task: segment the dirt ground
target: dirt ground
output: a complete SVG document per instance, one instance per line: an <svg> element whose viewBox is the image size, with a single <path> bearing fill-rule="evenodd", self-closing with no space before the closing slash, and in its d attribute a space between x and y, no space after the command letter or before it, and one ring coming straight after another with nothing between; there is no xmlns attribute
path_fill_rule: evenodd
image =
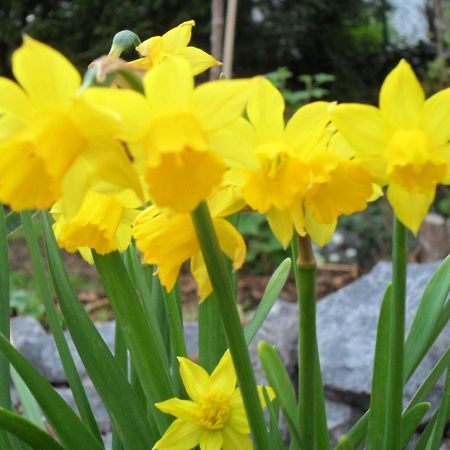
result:
<svg viewBox="0 0 450 450"><path fill-rule="evenodd" d="M88 264L77 254L63 252L66 270L74 281L74 285L80 300L95 319L106 320L112 316L106 296L98 278L95 267ZM356 265L342 264L327 264L319 267L318 274L318 284L317 291L319 299L353 281L361 274ZM245 269L239 273L238 290L238 299L243 312L250 311L255 308L263 296L264 290L270 277L265 275L246 273ZM198 300L196 285L188 270L184 268L181 275L181 285L184 310L186 319L196 319ZM20 271L32 275L32 267L25 241L17 239L10 242L10 263L12 271ZM288 301L294 302L296 298L295 283L291 276L287 282L283 291L281 297Z"/></svg>

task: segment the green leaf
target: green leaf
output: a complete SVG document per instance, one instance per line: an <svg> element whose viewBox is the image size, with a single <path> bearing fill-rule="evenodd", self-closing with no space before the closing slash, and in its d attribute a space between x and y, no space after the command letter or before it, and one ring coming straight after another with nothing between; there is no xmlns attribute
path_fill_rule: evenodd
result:
<svg viewBox="0 0 450 450"><path fill-rule="evenodd" d="M64 444L71 450L78 450L82 448L88 448L94 450L100 450L104 448L91 432L70 407L59 395L49 383L8 341L3 334L0 334L0 350L8 359L15 368L37 400L52 426Z"/></svg>
<svg viewBox="0 0 450 450"><path fill-rule="evenodd" d="M148 403L154 403L165 400L174 396L172 380L162 351L164 347L157 323L150 323L119 253L115 252L104 255L94 253L94 260L102 282L115 313L117 320L123 331L125 340L137 372ZM169 416L158 412L155 418L160 432L164 432L170 422Z"/></svg>
<svg viewBox="0 0 450 450"><path fill-rule="evenodd" d="M412 408L419 403L424 401L430 393L450 363L450 346L428 374L426 378L423 382L410 401L405 410L407 412Z"/></svg>
<svg viewBox="0 0 450 450"><path fill-rule="evenodd" d="M448 364L445 385L443 391L440 405L436 414L436 421L433 427L431 438L427 445L426 450L439 450L443 437L444 433L445 426L449 417L450 409L450 364Z"/></svg>
<svg viewBox="0 0 450 450"><path fill-rule="evenodd" d="M386 414L386 410L388 406L387 399L388 392L387 387L387 381L389 378L389 359L388 355L390 336L391 318L390 309L392 300L391 296L392 286L389 284L385 292L379 315L374 363L369 419L367 435L367 450L377 450L385 448Z"/></svg>
<svg viewBox="0 0 450 450"><path fill-rule="evenodd" d="M423 294L413 322L407 337L405 345L405 377L408 378L414 371L436 338L435 333L437 324L439 323L444 305L448 297L450 290L450 255L442 263L433 275L431 279L428 283Z"/></svg>
<svg viewBox="0 0 450 450"><path fill-rule="evenodd" d="M64 448L48 434L31 422L17 414L3 408L0 408L0 428L1 428L15 435L23 441L30 445L34 450L64 450Z"/></svg>
<svg viewBox="0 0 450 450"><path fill-rule="evenodd" d="M214 370L224 353L227 347L226 340L216 296L213 292L206 300L199 305L199 361L201 366L210 373Z"/></svg>
<svg viewBox="0 0 450 450"><path fill-rule="evenodd" d="M36 400L32 394L28 387L14 368L11 368L11 376L13 380L20 402L23 407L26 417L33 423L41 429L45 429L45 425L42 417L42 413L40 408Z"/></svg>
<svg viewBox="0 0 450 450"><path fill-rule="evenodd" d="M91 408L79 374L64 334L60 317L54 304L53 293L50 287L44 267L41 255L38 239L30 212L22 211L21 218L25 237L29 250L34 270L34 279L42 302L46 310L49 325L54 338L58 353L78 410L82 419L89 427L95 436L100 440L101 436L99 428Z"/></svg>
<svg viewBox="0 0 450 450"><path fill-rule="evenodd" d="M275 271L269 280L264 293L262 299L251 320L245 328L244 332L247 344L250 344L272 308L284 286L289 275L291 266L291 258L286 258Z"/></svg>
<svg viewBox="0 0 450 450"><path fill-rule="evenodd" d="M279 404L285 415L291 435L291 439L295 442L296 448L301 448L306 450L302 444L298 426L299 421L296 398L293 386L290 378L285 368L277 349L265 341L261 341L258 345L258 354L265 374L269 382L269 384L275 392Z"/></svg>
<svg viewBox="0 0 450 450"><path fill-rule="evenodd" d="M405 448L415 433L423 418L432 405L426 402L418 404L411 409L403 416L402 423L402 448Z"/></svg>
<svg viewBox="0 0 450 450"><path fill-rule="evenodd" d="M50 270L62 311L69 331L82 361L101 399L122 442L127 450L139 450L147 448L160 437L151 432L146 416L146 412L129 383L125 374L120 367L86 312L77 298L65 272L59 251L52 231L48 214L42 212L42 218L47 255Z"/></svg>
<svg viewBox="0 0 450 450"><path fill-rule="evenodd" d="M279 427L279 409L276 398L271 402L266 386L262 386L262 392L267 408L269 414L270 422L270 433L269 433L272 443L272 448L280 450L285 450L285 446L281 434Z"/></svg>

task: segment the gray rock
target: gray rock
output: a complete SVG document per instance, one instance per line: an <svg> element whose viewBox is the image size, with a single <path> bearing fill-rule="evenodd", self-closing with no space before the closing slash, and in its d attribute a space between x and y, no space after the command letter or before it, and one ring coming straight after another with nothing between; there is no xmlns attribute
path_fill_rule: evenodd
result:
<svg viewBox="0 0 450 450"><path fill-rule="evenodd" d="M197 321L184 321L184 331L185 339L187 350L188 355L193 356L198 355L199 350L198 331L198 325Z"/></svg>
<svg viewBox="0 0 450 450"><path fill-rule="evenodd" d="M111 450L112 446L112 433L107 433L104 437L104 442L106 450Z"/></svg>
<svg viewBox="0 0 450 450"><path fill-rule="evenodd" d="M386 286L391 279L391 264L386 262L380 262L371 273L359 279L355 282L328 296L318 304L317 315L318 338L323 376L325 388L330 395L342 402L366 408L369 402L376 331L380 303ZM425 286L438 265L436 262L428 264L409 264L408 269L406 328L410 326ZM405 399L409 400L423 379L450 343L450 328L447 327L411 379L405 389Z"/></svg>
<svg viewBox="0 0 450 450"><path fill-rule="evenodd" d="M108 433L111 429L111 423L108 415L93 385L89 380L85 379L83 383L86 393L94 415L98 424L100 430L103 434ZM73 409L77 410L73 396L72 392L69 388L65 387L61 387L56 389L57 391L64 399Z"/></svg>
<svg viewBox="0 0 450 450"><path fill-rule="evenodd" d="M16 348L45 376L47 380L54 384L63 384L67 381L53 337L45 331L38 320L31 317L24 317L20 316L12 319L11 324L11 334ZM115 321L100 323L96 325L102 337L110 349L112 350L114 346L114 337ZM76 366L81 376L87 375L85 369L72 340L68 332L64 332Z"/></svg>
<svg viewBox="0 0 450 450"><path fill-rule="evenodd" d="M360 418L363 412L358 409L345 404L326 399L327 424L330 436L331 446L334 447L337 443L338 439Z"/></svg>

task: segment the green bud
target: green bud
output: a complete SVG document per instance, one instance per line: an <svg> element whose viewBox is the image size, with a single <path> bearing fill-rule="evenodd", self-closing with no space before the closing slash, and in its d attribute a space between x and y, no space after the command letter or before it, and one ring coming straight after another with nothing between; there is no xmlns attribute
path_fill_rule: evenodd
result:
<svg viewBox="0 0 450 450"><path fill-rule="evenodd" d="M140 38L133 32L129 30L122 30L115 35L113 39L111 48L108 54L116 57L120 57L122 53L131 47L135 48L141 43Z"/></svg>

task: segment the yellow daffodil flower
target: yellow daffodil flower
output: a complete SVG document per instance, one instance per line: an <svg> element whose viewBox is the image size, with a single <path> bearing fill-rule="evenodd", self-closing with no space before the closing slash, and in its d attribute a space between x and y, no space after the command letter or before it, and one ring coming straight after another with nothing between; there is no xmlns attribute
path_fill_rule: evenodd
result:
<svg viewBox="0 0 450 450"><path fill-rule="evenodd" d="M254 164L253 156L243 153L239 147L239 142L230 140L228 135L223 136L220 130L239 118L251 92L252 80L221 80L206 83L194 89L194 80L189 64L183 59L171 56L145 75L144 82L146 97L126 89L91 88L87 94L91 100L117 111L122 117L122 139L126 141L136 163L143 171L150 195L155 204L162 208L168 208L175 212L189 213L219 185L228 164Z"/></svg>
<svg viewBox="0 0 450 450"><path fill-rule="evenodd" d="M132 236L132 224L139 213L140 201L132 191L128 190L115 195L107 195L90 189L86 194L78 211L73 214L69 213L74 207L64 198L53 206L51 211L56 221L52 226L59 246L70 252L79 251L88 262L92 262L91 249L100 254L105 254L117 250L123 251L129 246Z"/></svg>
<svg viewBox="0 0 450 450"><path fill-rule="evenodd" d="M170 55L175 55L185 59L190 64L193 76L203 72L211 67L221 65L215 58L202 50L188 45L191 39L192 27L196 25L194 20L189 20L170 30L161 36L155 36L148 39L141 43L135 50L143 57L131 63L149 69L159 64Z"/></svg>
<svg viewBox="0 0 450 450"><path fill-rule="evenodd" d="M158 266L158 274L161 282L168 291L172 290L183 262L191 259L191 271L199 287L199 294L202 301L211 293L212 289L193 224L189 215L185 214L176 214L168 216L162 212L155 206L150 206L137 217L133 229L133 235L136 240L137 247L142 251L144 259L148 264L154 264ZM239 210L243 206L242 201L236 198L230 188L223 188L214 194L208 202L221 249L233 262L233 269L238 270L245 261L246 247L243 238L233 226L223 217Z"/></svg>
<svg viewBox="0 0 450 450"><path fill-rule="evenodd" d="M124 164L124 147L113 139L119 129L120 119L118 115L87 102L84 96L77 95L81 80L77 71L62 55L53 49L31 38L26 36L22 46L13 53L13 71L19 85L5 78L0 78L0 201L8 204L15 210L50 207L63 194L62 185L67 174L81 158L85 158L85 164L96 167L101 171L102 162L108 161L108 169L118 169L120 183L126 167L133 171L130 162ZM128 176L125 187L136 185L133 176ZM72 190L79 188L76 183L65 188ZM108 177L115 177L112 172Z"/></svg>
<svg viewBox="0 0 450 450"><path fill-rule="evenodd" d="M442 91L425 100L425 94L411 67L406 61L402 60L390 73L385 80L380 91L379 108L361 104L344 104L337 106L333 112L333 120L340 132L357 153L358 157L367 167L382 186L388 184L387 197L400 221L416 234L434 198L437 184L450 184L450 88Z"/></svg>
<svg viewBox="0 0 450 450"><path fill-rule="evenodd" d="M157 408L165 413L175 416L176 418L153 448L160 450L189 450L199 445L201 450L252 450L249 428L240 391L236 386L236 376L229 351L227 350L210 376L203 368L186 358L178 358L180 366L180 374L190 400L183 400L176 397L156 404ZM270 387L265 387L271 401L276 396ZM262 386L258 386L261 401L264 407L265 403L262 393Z"/></svg>
<svg viewBox="0 0 450 450"><path fill-rule="evenodd" d="M242 196L249 206L267 216L271 229L283 246L287 246L295 229L301 236L308 232L318 244L324 245L331 237L340 214L349 214L366 208L368 198L372 195L372 181L368 173L359 163L349 160L348 156L331 149L330 144L333 135L329 129L329 110L334 106L326 102L315 102L300 108L284 126L284 101L280 92L267 80L259 80L247 107L248 123L243 120L232 126L234 132L240 134L247 144L240 147L249 154L255 154L259 160L261 168L257 170L239 169L236 176L242 189Z"/></svg>

